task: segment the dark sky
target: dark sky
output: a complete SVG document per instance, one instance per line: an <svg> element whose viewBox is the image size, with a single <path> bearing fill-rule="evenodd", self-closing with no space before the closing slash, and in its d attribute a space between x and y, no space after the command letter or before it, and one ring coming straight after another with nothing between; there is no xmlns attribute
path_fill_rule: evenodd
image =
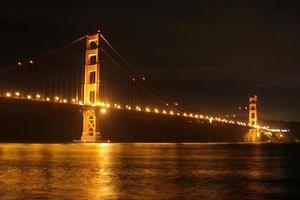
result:
<svg viewBox="0 0 300 200"><path fill-rule="evenodd" d="M257 94L260 99L260 116L269 119L279 119L300 121L300 1L264 0L229 0L173 1L121 1L122 3L115 1L33 1L9 1L1 2L0 11L0 41L1 45L0 56L0 66L4 67L14 63L20 59L35 56L66 43L100 28L103 33L127 60L140 71L145 73L148 80L164 94L175 101L179 101L182 105L213 113L237 113L238 105L246 105L248 95Z"/></svg>

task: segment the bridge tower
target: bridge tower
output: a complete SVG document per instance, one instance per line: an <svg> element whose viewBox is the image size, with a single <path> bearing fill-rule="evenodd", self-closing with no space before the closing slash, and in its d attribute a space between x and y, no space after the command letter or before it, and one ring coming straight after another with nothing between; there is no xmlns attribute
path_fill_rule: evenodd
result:
<svg viewBox="0 0 300 200"><path fill-rule="evenodd" d="M261 142L261 131L255 127L258 125L257 120L257 103L258 99L256 95L255 96L249 97L249 126L251 126L254 128L250 128L248 131L244 136L244 141L252 143Z"/></svg>
<svg viewBox="0 0 300 200"><path fill-rule="evenodd" d="M99 128L97 121L97 114L96 110L95 105L100 102L100 64L99 60L100 54L99 44L100 38L100 33L96 33L98 34L90 35L86 36L86 47L85 56L84 79L83 103L86 106L83 111L83 130L81 138L81 141L86 142L95 142L100 140L101 136Z"/></svg>
<svg viewBox="0 0 300 200"><path fill-rule="evenodd" d="M249 125L252 126L256 127L257 125L257 103L258 99L256 95L252 97L249 97Z"/></svg>

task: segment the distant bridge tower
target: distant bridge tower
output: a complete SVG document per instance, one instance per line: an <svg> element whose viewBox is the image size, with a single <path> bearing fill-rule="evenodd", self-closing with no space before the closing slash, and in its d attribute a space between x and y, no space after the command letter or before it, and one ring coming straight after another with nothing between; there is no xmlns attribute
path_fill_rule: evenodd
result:
<svg viewBox="0 0 300 200"><path fill-rule="evenodd" d="M252 97L249 97L249 125L252 126L256 127L257 125L257 103L258 99L256 95Z"/></svg>
<svg viewBox="0 0 300 200"><path fill-rule="evenodd" d="M97 120L97 116L96 109L92 106L100 102L100 72L100 64L99 60L100 54L99 45L100 37L100 33L96 33L98 34L90 35L86 36L86 43L85 60L84 79L84 83L83 102L86 107L83 111L83 130L81 138L81 141L86 142L95 142L100 140L101 136L98 125Z"/></svg>
<svg viewBox="0 0 300 200"><path fill-rule="evenodd" d="M258 99L256 95L255 96L249 97L249 126L251 126L254 128L250 128L244 136L244 141L252 143L261 142L261 135L262 135L260 130L258 129L257 128L258 122L257 124L258 119L257 112L257 103Z"/></svg>

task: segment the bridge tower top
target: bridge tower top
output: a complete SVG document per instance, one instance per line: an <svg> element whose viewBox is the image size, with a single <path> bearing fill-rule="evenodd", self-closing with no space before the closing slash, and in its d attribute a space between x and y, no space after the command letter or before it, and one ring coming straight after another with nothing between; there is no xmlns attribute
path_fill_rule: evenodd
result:
<svg viewBox="0 0 300 200"><path fill-rule="evenodd" d="M100 83L100 72L99 74L100 69L99 54L100 53L99 48L99 33L95 33L97 34L86 36L86 54L85 58L84 89L84 104L87 105L92 105L100 101L99 87Z"/></svg>
<svg viewBox="0 0 300 200"><path fill-rule="evenodd" d="M257 126L258 117L257 114L257 106L258 98L256 95L254 96L249 97L249 125L252 126Z"/></svg>

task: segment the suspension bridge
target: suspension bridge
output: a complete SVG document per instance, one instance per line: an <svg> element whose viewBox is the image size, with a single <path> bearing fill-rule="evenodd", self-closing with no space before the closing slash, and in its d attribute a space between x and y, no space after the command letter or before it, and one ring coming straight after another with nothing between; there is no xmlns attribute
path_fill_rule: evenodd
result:
<svg viewBox="0 0 300 200"><path fill-rule="evenodd" d="M82 135L79 141L86 142L91 142L102 141L100 127L102 122L98 122L99 115L103 115L111 109L136 111L148 113L154 115L163 115L172 117L197 119L211 123L217 123L230 124L256 130L275 131L267 127L261 127L257 124L256 97L250 98L249 115L249 122L239 121L215 116L211 116L203 113L191 112L181 107L175 102L171 103L167 98L149 84L146 78L127 62L106 38L98 31L96 34L88 35L78 39L66 45L46 53L34 59L22 60L11 66L0 70L0 98L13 99L19 101L23 101L40 102L80 106L83 110ZM281 133L288 130L276 130Z"/></svg>

